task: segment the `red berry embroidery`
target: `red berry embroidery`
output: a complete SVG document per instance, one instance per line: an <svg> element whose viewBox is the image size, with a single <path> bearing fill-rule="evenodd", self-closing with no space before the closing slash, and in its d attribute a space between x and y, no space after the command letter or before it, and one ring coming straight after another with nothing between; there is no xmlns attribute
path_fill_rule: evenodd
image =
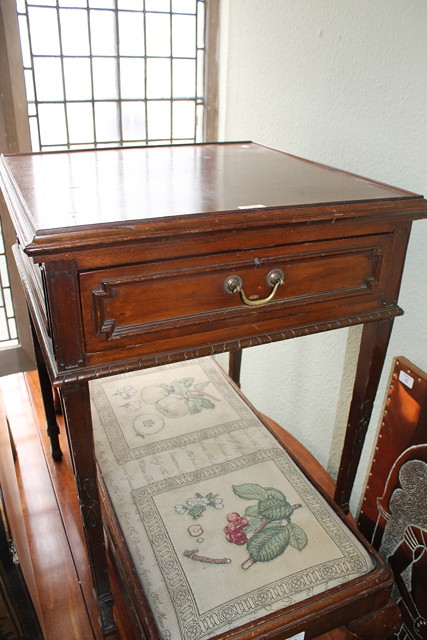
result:
<svg viewBox="0 0 427 640"><path fill-rule="evenodd" d="M247 518L241 517L237 512L233 512L227 515L227 519L229 523L224 529L224 531L226 534L226 539L231 543L238 545L243 545L247 543L248 539L245 532L242 530L249 525Z"/></svg>

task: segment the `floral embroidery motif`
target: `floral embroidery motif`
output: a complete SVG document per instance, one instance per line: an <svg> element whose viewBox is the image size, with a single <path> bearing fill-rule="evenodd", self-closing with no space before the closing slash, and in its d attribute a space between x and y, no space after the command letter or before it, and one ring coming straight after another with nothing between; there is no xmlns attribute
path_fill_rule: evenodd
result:
<svg viewBox="0 0 427 640"><path fill-rule="evenodd" d="M290 545L300 551L304 549L308 541L305 531L298 525L290 521L294 511L302 506L299 504L291 505L281 491L272 487L264 488L254 483L246 483L232 487L236 495L246 500L256 500L257 504L248 506L244 513L244 518L235 512L228 514L227 518L229 523L225 528L226 537L229 542L239 545L245 545L250 556L241 566L246 570L256 562L269 562L282 555L286 548Z"/></svg>
<svg viewBox="0 0 427 640"><path fill-rule="evenodd" d="M119 395L125 400L129 400L133 396L136 394L137 390L133 387L130 385L126 385L126 386L118 388L114 394L112 395Z"/></svg>
<svg viewBox="0 0 427 640"><path fill-rule="evenodd" d="M129 401L119 406L126 408L126 411L130 413L138 411L142 406L142 402L138 400L132 400L133 396L137 393L137 389L131 385L127 385L117 389L112 395L119 395L124 400Z"/></svg>
<svg viewBox="0 0 427 640"><path fill-rule="evenodd" d="M193 415L199 413L204 409L214 409L215 407L213 400L218 401L203 390L210 382L194 383L194 378L190 377L184 377L179 380L175 380L168 384L154 385L145 387L141 392L141 397L144 402L155 405L158 411L164 415L171 418L178 418L188 414Z"/></svg>
<svg viewBox="0 0 427 640"><path fill-rule="evenodd" d="M202 516L208 506L211 506L217 509L223 509L224 507L222 498L219 498L218 495L210 493L203 497L200 493L196 493L195 497L187 499L186 505L175 505L175 511L182 514L187 513L194 519L196 519Z"/></svg>

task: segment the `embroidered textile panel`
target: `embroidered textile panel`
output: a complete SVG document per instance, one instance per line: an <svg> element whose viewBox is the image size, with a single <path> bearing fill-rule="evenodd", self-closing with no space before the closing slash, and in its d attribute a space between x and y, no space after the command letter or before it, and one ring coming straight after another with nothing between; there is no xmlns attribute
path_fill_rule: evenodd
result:
<svg viewBox="0 0 427 640"><path fill-rule="evenodd" d="M137 571L163 637L168 640L208 638L341 584L373 569L370 557L344 523L311 484L230 383L220 367L209 357L90 382L97 461Z"/></svg>

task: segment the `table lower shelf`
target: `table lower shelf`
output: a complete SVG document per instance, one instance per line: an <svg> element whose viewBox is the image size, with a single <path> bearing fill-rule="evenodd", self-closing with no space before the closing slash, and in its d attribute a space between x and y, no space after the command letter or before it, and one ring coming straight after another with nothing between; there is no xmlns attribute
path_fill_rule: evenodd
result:
<svg viewBox="0 0 427 640"><path fill-rule="evenodd" d="M300 466L303 459L314 478L319 474L330 492L334 485L310 455L276 424L262 421L218 365L210 357L90 382L95 445L111 552L114 557L136 621L146 638L186 640L219 637L251 637L290 638L303 631L308 639L387 604L391 587L391 572L349 525L330 500L305 476L285 450L288 442L294 445Z"/></svg>
<svg viewBox="0 0 427 640"><path fill-rule="evenodd" d="M35 513L37 504L33 498L33 490L36 486L40 497L52 505L43 515L43 535L31 539L31 558L39 593L32 596L40 599L38 610L46 640L61 640L66 636L68 640L102 640L102 635L96 620L98 615L88 563L68 448L65 436L60 437L64 455L61 463L54 463L50 455L50 442L46 435L43 411L37 372L4 377L0 384L7 416L18 452L18 473L21 489L20 500L27 517L29 530L36 531L39 519ZM141 638L140 627L133 604L126 595L131 587L129 580L131 573L126 571L126 590L116 560L109 566L115 603L114 612L118 627L116 633L109 636L109 640L137 640ZM326 491L333 496L334 484L326 473L305 449L287 432L271 423L272 429L277 429L289 449L317 479ZM397 614L393 605L377 613L369 622L369 627L374 634L375 629L392 629ZM352 640L355 636L345 627L340 627L319 636L315 640ZM58 571L53 572L41 548L47 546L55 554ZM106 517L111 506L108 500L103 502ZM59 574L62 587L67 583L67 588L58 588L57 580ZM108 517L110 533L114 518ZM70 607L70 597L74 601Z"/></svg>

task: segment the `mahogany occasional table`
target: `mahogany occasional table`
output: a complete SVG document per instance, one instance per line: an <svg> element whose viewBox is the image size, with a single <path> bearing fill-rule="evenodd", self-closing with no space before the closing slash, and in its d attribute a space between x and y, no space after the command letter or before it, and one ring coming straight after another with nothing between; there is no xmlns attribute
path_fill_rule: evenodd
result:
<svg viewBox="0 0 427 640"><path fill-rule="evenodd" d="M44 365L52 385L60 390L68 432L91 567L105 634L114 628L94 453L88 382L96 378L227 351L234 353L232 375L237 380L241 348L359 324L364 324L353 395L336 490L336 502L346 511L394 319L402 313L397 301L412 220L427 217L427 203L421 196L342 172L249 142L96 150L3 156L0 167L0 185L18 237L15 252L40 352L38 365L46 399L49 394ZM55 440L55 422L47 402L47 416L56 458L60 456Z"/></svg>

